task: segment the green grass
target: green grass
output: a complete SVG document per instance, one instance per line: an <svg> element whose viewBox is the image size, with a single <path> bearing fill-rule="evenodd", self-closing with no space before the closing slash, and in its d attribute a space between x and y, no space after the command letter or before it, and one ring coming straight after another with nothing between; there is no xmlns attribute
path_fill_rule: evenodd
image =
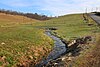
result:
<svg viewBox="0 0 100 67"><path fill-rule="evenodd" d="M38 27L55 27L59 29L55 32L59 33L57 34L66 39L70 39L74 37L80 37L90 35L94 32L93 31L97 30L96 23L92 20L89 18L90 22L89 23L95 24L92 26L88 26L88 24L83 21L83 19L82 14L76 14L72 15L68 15L64 16L54 19L47 21L43 22L45 23L39 23L35 25Z"/></svg>
<svg viewBox="0 0 100 67"><path fill-rule="evenodd" d="M19 58L23 56L33 55L31 56L35 57L34 54L34 52L30 52L29 54L29 52L32 46L44 46L48 48L51 48L51 46L53 43L51 39L45 35L43 30L34 28L33 26L29 25L22 25L24 26L20 25L22 26L12 27L7 28L3 27L5 28L0 28L0 56L4 56L8 57L6 58L7 60L5 61L12 65L18 62L19 62L20 59ZM1 44L4 43L6 44Z"/></svg>
<svg viewBox="0 0 100 67"><path fill-rule="evenodd" d="M44 34L44 30L36 28L33 27L34 24L32 26L32 23L35 23L38 21L34 22L36 21L32 20L30 22L29 18L24 19L25 23L22 22L21 24L22 19L21 21L20 16L16 16L6 15L0 14L0 66L3 66L5 63L5 67L17 66L16 65L16 64L21 63L23 63L27 61L35 61L39 60L39 59L41 55L42 58L43 56L44 55L40 53L45 53L45 55L49 52L44 52L44 50L46 50L50 51L52 46L53 46L53 42L52 39L51 39L46 35ZM29 56L32 56L33 58L34 59L30 59ZM2 15L6 18L4 20L1 15ZM15 20L10 18L20 19L19 20ZM36 53L40 55L40 56L38 56L34 54ZM9 16L10 20L9 18L9 23L8 20L7 16ZM2 59L4 56L5 58L2 61ZM37 50L39 49L42 51ZM2 20L4 21L1 21Z"/></svg>
<svg viewBox="0 0 100 67"><path fill-rule="evenodd" d="M30 60L37 62L35 61L37 61L45 55L47 55L50 50L52 49L53 43L52 39L45 34L44 35L44 30L40 28L51 27L57 27L58 30L56 31L58 35L59 35L67 40L72 38L75 37L80 37L88 35L92 35L95 30L97 29L95 24L91 19L91 22L95 25L91 26L88 26L86 22L85 24L83 21L82 15L80 14L77 15L68 15L53 19L46 21L41 22L35 21L34 23L34 21L26 18L24 21L26 22L24 23L20 23L24 20L20 19L18 15L17 18L14 16L12 16L7 15L7 16L5 19L5 20L1 17L3 16L1 14L0 25L0 59L1 57L0 62L0 66L1 66L6 63L6 66L9 67L14 66L19 63L23 63L27 61L30 61L29 56L31 56L34 58ZM4 61L3 59L2 61L2 57L5 57ZM16 20L12 19L11 19L12 17L15 18L15 19ZM7 17L9 16L10 18L9 20ZM6 15L4 15L3 14L4 18ZM19 21L17 20L16 19L18 19L19 18L19 19ZM27 22L28 20L28 24ZM30 23L31 22L33 23ZM5 44L2 44L3 43Z"/></svg>

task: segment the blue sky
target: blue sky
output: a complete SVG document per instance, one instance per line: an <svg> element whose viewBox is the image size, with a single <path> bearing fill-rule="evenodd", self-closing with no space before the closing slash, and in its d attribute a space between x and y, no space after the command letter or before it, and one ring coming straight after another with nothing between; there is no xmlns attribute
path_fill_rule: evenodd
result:
<svg viewBox="0 0 100 67"><path fill-rule="evenodd" d="M80 13L85 12L85 10L87 7L89 12L90 11L93 9L94 11L97 6L99 11L100 9L100 0L0 0L0 8L3 9L11 10L23 12L28 12L35 13L44 14L50 16L56 16L75 13Z"/></svg>

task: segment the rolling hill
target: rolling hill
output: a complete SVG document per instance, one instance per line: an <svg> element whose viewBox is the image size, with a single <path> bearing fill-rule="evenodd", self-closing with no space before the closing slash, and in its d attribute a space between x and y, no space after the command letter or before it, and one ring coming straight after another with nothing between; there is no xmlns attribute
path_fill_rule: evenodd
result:
<svg viewBox="0 0 100 67"><path fill-rule="evenodd" d="M37 20L28 18L23 16L17 15L13 15L2 13L0 13L0 25L9 25L13 24L11 25L22 24L27 24L35 22L40 22Z"/></svg>
<svg viewBox="0 0 100 67"><path fill-rule="evenodd" d="M12 15L1 13L0 14L0 66L13 67L23 66L27 66L31 65L33 66L38 63L41 59L47 56L48 54L52 49L54 45L54 41L49 37L45 34L45 28L53 28L51 27L57 28L57 30L52 32L56 32L57 34L57 36L59 36L67 41L72 39L75 38L86 36L94 36L94 32L96 31L97 33L98 31L96 24L91 18L87 16L89 18L89 22L87 23L85 23L83 19L84 19L82 14L77 14L67 15L56 18L50 19L51 20L41 21L37 20L28 18L23 16L16 15ZM87 25L89 24L94 24L91 26Z"/></svg>
<svg viewBox="0 0 100 67"><path fill-rule="evenodd" d="M40 22L40 21L33 19L28 18L23 16L16 15L12 15L1 13L0 14L0 66L4 66L5 67L5 66L10 67L14 66L15 67L20 65L21 66L25 64L29 64L29 63L33 62L33 65L39 61L44 55L44 58L46 54L48 54L51 49L51 48L53 44L52 40L44 34L44 30L35 28L33 27L34 23L36 23Z"/></svg>

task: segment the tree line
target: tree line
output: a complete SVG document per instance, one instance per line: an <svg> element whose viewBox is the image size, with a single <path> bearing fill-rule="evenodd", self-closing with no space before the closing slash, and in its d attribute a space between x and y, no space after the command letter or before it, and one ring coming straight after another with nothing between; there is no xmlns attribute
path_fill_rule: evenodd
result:
<svg viewBox="0 0 100 67"><path fill-rule="evenodd" d="M96 15L100 16L100 12L95 12L95 16Z"/></svg>
<svg viewBox="0 0 100 67"><path fill-rule="evenodd" d="M32 19L43 20L48 20L52 18L54 17L49 17L45 15L40 15L36 13L32 14L34 13L26 13L14 11L10 10L0 9L0 13L10 14L13 15L19 15L27 17Z"/></svg>

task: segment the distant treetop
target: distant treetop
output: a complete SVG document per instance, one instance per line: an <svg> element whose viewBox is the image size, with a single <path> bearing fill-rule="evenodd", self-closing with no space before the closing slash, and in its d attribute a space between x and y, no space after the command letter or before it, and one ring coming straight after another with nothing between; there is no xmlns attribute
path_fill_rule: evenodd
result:
<svg viewBox="0 0 100 67"><path fill-rule="evenodd" d="M52 18L54 17L49 17L45 15L40 15L36 13L35 14L31 13L26 13L14 11L10 10L0 9L0 13L2 13L14 15L18 15L25 16L29 18L40 20L48 20Z"/></svg>

